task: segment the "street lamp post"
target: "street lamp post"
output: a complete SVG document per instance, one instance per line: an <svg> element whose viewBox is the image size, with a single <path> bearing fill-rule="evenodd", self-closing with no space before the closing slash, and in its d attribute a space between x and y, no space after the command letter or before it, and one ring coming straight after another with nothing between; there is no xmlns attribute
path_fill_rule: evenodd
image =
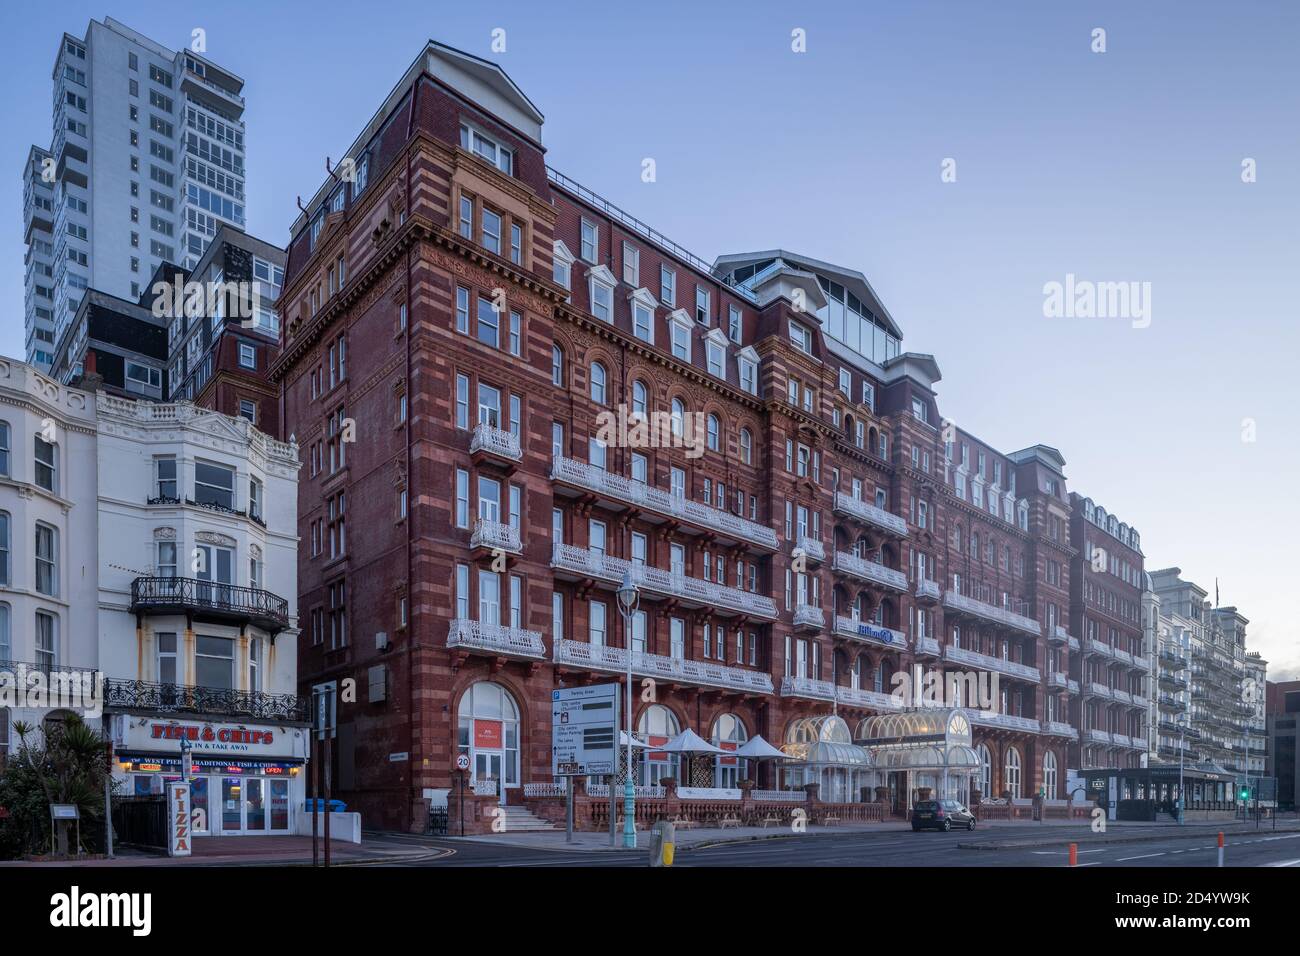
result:
<svg viewBox="0 0 1300 956"><path fill-rule="evenodd" d="M635 787L632 777L632 738L633 726L632 703L632 617L639 605L639 590L633 583L630 568L625 574L617 594L624 621L624 630L626 645L626 716L625 720L627 737L626 746L626 771L624 791L624 821L623 844L625 849L636 849L636 834L634 820Z"/></svg>
<svg viewBox="0 0 1300 956"><path fill-rule="evenodd" d="M1178 796L1178 821L1181 826L1185 824L1185 807L1184 784L1184 737L1186 725L1186 713L1180 713L1176 722L1179 729L1179 752L1180 766Z"/></svg>

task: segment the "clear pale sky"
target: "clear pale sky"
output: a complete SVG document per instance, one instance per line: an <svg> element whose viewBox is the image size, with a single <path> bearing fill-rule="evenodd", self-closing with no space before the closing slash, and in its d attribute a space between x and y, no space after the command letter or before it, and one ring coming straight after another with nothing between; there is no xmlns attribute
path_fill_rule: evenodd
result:
<svg viewBox="0 0 1300 956"><path fill-rule="evenodd" d="M172 49L187 45L194 27L206 29L209 56L246 80L248 231L283 245L297 204L321 183L325 156L339 157L428 37L499 62L544 113L549 162L704 257L779 246L863 270L904 330L904 349L935 354L944 375L938 389L942 413L1005 451L1041 441L1062 450L1069 484L1140 530L1149 568L1173 565L1249 617L1248 644L1270 660L1269 677L1300 677L1300 633L1292 603L1300 511L1286 482L1300 473L1295 416L1299 404L1296 278L1300 271L1300 4L1289 2L1098 2L610 3L278 2L206 4L199 15L172 1L30 5L0 33L7 94L0 102L9 229L0 231L0 353L22 356L22 166L30 144L51 141L51 69L62 31L83 37L89 19L111 15ZM1043 285L1069 275L1100 282L1151 282L1150 327L1122 319L1044 318ZM941 182L940 163L956 159L957 182ZM793 29L806 30L807 53L791 52ZM1106 53L1091 52L1093 29L1106 30ZM657 182L640 181L646 157L656 160ZM1241 182L1245 158L1256 160L1257 182ZM491 52L493 29L505 29L506 52ZM1255 441L1243 442L1243 419L1254 420Z"/></svg>

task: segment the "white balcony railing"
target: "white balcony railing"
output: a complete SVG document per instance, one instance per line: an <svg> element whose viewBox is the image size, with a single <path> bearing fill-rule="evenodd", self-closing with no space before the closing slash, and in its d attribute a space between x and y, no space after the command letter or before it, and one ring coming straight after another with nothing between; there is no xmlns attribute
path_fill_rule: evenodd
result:
<svg viewBox="0 0 1300 956"><path fill-rule="evenodd" d="M1066 643L1069 639L1069 635L1067 630L1064 626L1057 624L1048 629L1048 639L1055 643Z"/></svg>
<svg viewBox="0 0 1300 956"><path fill-rule="evenodd" d="M799 605L794 609L793 622L795 627L811 627L820 629L824 627L825 623L824 611L821 607L806 605Z"/></svg>
<svg viewBox="0 0 1300 956"><path fill-rule="evenodd" d="M1116 659L1125 663L1133 663L1133 657L1131 653L1123 649L1117 647L1113 649L1113 654Z"/></svg>
<svg viewBox="0 0 1300 956"><path fill-rule="evenodd" d="M825 548L823 544L820 540L803 535L798 535L796 542L796 547L804 553L808 559L818 562L825 560Z"/></svg>
<svg viewBox="0 0 1300 956"><path fill-rule="evenodd" d="M1067 688L1070 693L1077 694L1080 692L1080 687L1079 682L1073 679L1067 679Z"/></svg>
<svg viewBox="0 0 1300 956"><path fill-rule="evenodd" d="M1087 740L1092 743L1107 744L1111 743L1111 736L1108 731L1099 730L1094 728L1087 731Z"/></svg>
<svg viewBox="0 0 1300 956"><path fill-rule="evenodd" d="M908 533L906 523L901 517L838 490L834 497L834 510L854 517L901 537L906 537Z"/></svg>
<svg viewBox="0 0 1300 956"><path fill-rule="evenodd" d="M636 651L632 655L632 670L634 675L647 676L684 684L715 687L769 694L773 692L771 677L765 672L747 670L716 663L671 657ZM627 650L619 647L610 647L563 639L555 642L555 663L583 667L604 672L625 673L627 668Z"/></svg>
<svg viewBox="0 0 1300 956"><path fill-rule="evenodd" d="M1036 620L1004 608L992 605L949 589L944 593L943 600L944 607L956 611L963 612L1018 630L1035 635L1041 635L1042 627Z"/></svg>
<svg viewBox="0 0 1300 956"><path fill-rule="evenodd" d="M1093 653L1097 653L1107 657L1111 657L1113 653L1112 648L1107 644L1095 638L1088 639L1088 650Z"/></svg>
<svg viewBox="0 0 1300 956"><path fill-rule="evenodd" d="M1048 673L1048 681L1050 686L1063 688L1067 686L1067 676L1062 672L1057 671Z"/></svg>
<svg viewBox="0 0 1300 956"><path fill-rule="evenodd" d="M961 663L988 670L994 670L1018 678L1034 681L1040 680L1040 673L1038 668L949 645L944 648L944 659L956 663Z"/></svg>
<svg viewBox="0 0 1300 956"><path fill-rule="evenodd" d="M1041 730L1039 721L1033 718L968 709L966 713L973 724L985 726L991 726L1006 729L1025 731L1037 733Z"/></svg>
<svg viewBox="0 0 1300 956"><path fill-rule="evenodd" d="M545 648L541 633L467 619L455 619L451 621L447 644L449 648L460 647L489 651L506 655L538 659L545 659Z"/></svg>
<svg viewBox="0 0 1300 956"><path fill-rule="evenodd" d="M476 523L470 539L471 548L483 547L503 550L508 552L519 553L522 549L519 530L502 523L481 519Z"/></svg>
<svg viewBox="0 0 1300 956"><path fill-rule="evenodd" d="M867 707L879 710L900 710L904 707L902 700L885 693L841 686L836 686L835 690L837 702L847 706L856 706Z"/></svg>
<svg viewBox="0 0 1300 956"><path fill-rule="evenodd" d="M473 431L470 447L471 454L481 451L500 457L516 461L522 460L522 451L518 437L508 431L497 428L486 423L478 423Z"/></svg>
<svg viewBox="0 0 1300 956"><path fill-rule="evenodd" d="M833 682L805 677L783 676L780 687L780 696L785 697L796 697L832 701L836 699L836 689Z"/></svg>
<svg viewBox="0 0 1300 956"><path fill-rule="evenodd" d="M1133 699L1131 694L1125 690L1114 688L1112 691L1112 696L1115 700L1126 703L1131 703Z"/></svg>
<svg viewBox="0 0 1300 956"><path fill-rule="evenodd" d="M777 613L775 602L768 597L650 566L632 563L597 551L557 543L553 548L552 566L557 569L568 570L616 584L621 584L625 572L630 572L634 583L640 588L666 596L682 598L700 604L722 608L753 616L775 618Z"/></svg>
<svg viewBox="0 0 1300 956"><path fill-rule="evenodd" d="M941 596L941 589L936 581L925 579L918 581L915 594L918 599L929 599L938 600Z"/></svg>
<svg viewBox="0 0 1300 956"><path fill-rule="evenodd" d="M1103 683L1093 681L1088 683L1088 689L1091 694L1108 699L1112 698L1113 693L1110 687Z"/></svg>
<svg viewBox="0 0 1300 956"><path fill-rule="evenodd" d="M905 574L873 561L859 557L847 552L835 551L832 569L844 573L868 582L882 585L903 592L908 591L908 582Z"/></svg>
<svg viewBox="0 0 1300 956"><path fill-rule="evenodd" d="M585 462L556 455L552 463L551 478L595 492L661 515L684 520L734 538L776 550L778 545L775 531L771 528L664 490L609 472Z"/></svg>
<svg viewBox="0 0 1300 956"><path fill-rule="evenodd" d="M1126 735L1118 733L1112 733L1111 737L1113 744L1124 747L1132 747L1132 739Z"/></svg>
<svg viewBox="0 0 1300 956"><path fill-rule="evenodd" d="M1076 651L1080 650L1080 644L1079 639L1071 635L1068 638L1067 644L1072 651Z"/></svg>
<svg viewBox="0 0 1300 956"><path fill-rule="evenodd" d="M917 637L914 643L914 652L918 655L923 655L940 656L941 650L939 643L936 639L928 637Z"/></svg>
<svg viewBox="0 0 1300 956"><path fill-rule="evenodd" d="M903 632L873 623L842 616L836 616L834 632L837 635L900 649L906 645L906 637Z"/></svg>
<svg viewBox="0 0 1300 956"><path fill-rule="evenodd" d="M1073 726L1065 722L1048 720L1043 722L1043 732L1055 736L1063 736L1073 738L1077 737L1077 732Z"/></svg>

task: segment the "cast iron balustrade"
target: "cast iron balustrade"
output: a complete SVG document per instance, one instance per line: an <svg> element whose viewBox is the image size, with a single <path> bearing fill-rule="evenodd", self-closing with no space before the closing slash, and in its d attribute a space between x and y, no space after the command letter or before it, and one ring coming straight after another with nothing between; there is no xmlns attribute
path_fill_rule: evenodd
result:
<svg viewBox="0 0 1300 956"><path fill-rule="evenodd" d="M835 690L837 703L848 706L856 706L873 708L879 710L903 710L903 700L887 693L854 688L836 685Z"/></svg>
<svg viewBox="0 0 1300 956"><path fill-rule="evenodd" d="M1093 728L1087 731L1087 738L1090 743L1110 744L1111 740L1111 736L1109 732Z"/></svg>
<svg viewBox="0 0 1300 956"><path fill-rule="evenodd" d="M825 551L823 543L817 539L802 535L798 535L796 543L796 547L803 552L807 559L814 562L819 562L824 560L825 556Z"/></svg>
<svg viewBox="0 0 1300 956"><path fill-rule="evenodd" d="M1052 736L1077 737L1077 732L1073 726L1067 722L1048 720L1043 722L1043 732Z"/></svg>
<svg viewBox="0 0 1300 956"><path fill-rule="evenodd" d="M874 561L859 557L849 552L835 551L832 570L843 573L867 582L884 586L903 592L908 591L908 582L905 574Z"/></svg>
<svg viewBox="0 0 1300 956"><path fill-rule="evenodd" d="M968 664L974 667L989 670L994 670L1021 679L1037 682L1041 677L1039 668L949 645L944 648L944 659L950 662Z"/></svg>
<svg viewBox="0 0 1300 956"><path fill-rule="evenodd" d="M181 499L176 496L161 495L147 498L147 505L180 505Z"/></svg>
<svg viewBox="0 0 1300 956"><path fill-rule="evenodd" d="M153 577L137 577L132 583L131 612L149 614L194 613L210 618L252 624L274 635L290 626L288 604L286 599L265 590L199 579L167 576Z"/></svg>
<svg viewBox="0 0 1300 956"><path fill-rule="evenodd" d="M1038 720L1021 716L997 713L974 709L967 709L966 713L971 723L976 725L997 727L1003 729L1025 731L1037 733L1042 729Z"/></svg>
<svg viewBox="0 0 1300 956"><path fill-rule="evenodd" d="M506 552L519 553L522 549L521 538L518 530L504 523L479 518L475 524L470 541L470 548L499 549Z"/></svg>
<svg viewBox="0 0 1300 956"><path fill-rule="evenodd" d="M110 678L105 681L104 708L112 710L162 712L214 716L240 717L287 721L308 721L310 701L292 694L276 694L220 688Z"/></svg>
<svg viewBox="0 0 1300 956"><path fill-rule="evenodd" d="M698 661L634 651L632 655L632 674L683 684L714 687L758 694L771 694L773 689L770 675L761 671L744 669L706 661ZM619 674L626 673L627 649L562 639L555 641L554 660L556 664Z"/></svg>
<svg viewBox="0 0 1300 956"><path fill-rule="evenodd" d="M806 677L784 676L781 681L780 692L781 697L795 697L831 701L837 699L837 690L834 684L829 681Z"/></svg>
<svg viewBox="0 0 1300 956"><path fill-rule="evenodd" d="M918 581L915 594L918 600L939 600L942 592L937 582L926 579Z"/></svg>
<svg viewBox="0 0 1300 956"><path fill-rule="evenodd" d="M820 630L825 626L825 619L822 607L810 605L799 605L794 609L793 622L795 627L806 627Z"/></svg>
<svg viewBox="0 0 1300 956"><path fill-rule="evenodd" d="M943 601L944 607L953 611L967 614L1014 629L1037 636L1041 636L1043 628L1040 623L1034 619L1007 609L987 603L949 589L944 594Z"/></svg>
<svg viewBox="0 0 1300 956"><path fill-rule="evenodd" d="M1064 626L1057 624L1047 630L1047 637L1050 643L1064 644L1069 641L1069 637L1068 630Z"/></svg>
<svg viewBox="0 0 1300 956"><path fill-rule="evenodd" d="M498 457L518 462L523 458L519 438L510 432L484 423L480 423L475 426L469 450L471 454L482 452Z"/></svg>
<svg viewBox="0 0 1300 956"><path fill-rule="evenodd" d="M919 656L930 656L939 657L941 654L941 648L936 638L926 637L917 637L914 646L914 652Z"/></svg>
<svg viewBox="0 0 1300 956"><path fill-rule="evenodd" d="M845 514L901 537L907 537L908 533L906 523L903 518L852 496L844 492L835 491L833 510Z"/></svg>
<svg viewBox="0 0 1300 956"><path fill-rule="evenodd" d="M449 648L467 648L514 656L538 659L545 658L545 649L541 633L468 619L454 619L450 624L447 644Z"/></svg>
<svg viewBox="0 0 1300 956"><path fill-rule="evenodd" d="M775 618L777 613L775 602L766 596L688 576L682 573L630 562L597 551L564 544L554 544L552 567L564 571L576 573L617 585L621 583L626 572L630 572L633 581L641 590L755 617Z"/></svg>
<svg viewBox="0 0 1300 956"><path fill-rule="evenodd" d="M670 518L682 520L729 537L755 544L774 551L778 549L777 537L773 529L665 490L605 470L582 461L556 456L552 461L551 480L596 492L640 509Z"/></svg>

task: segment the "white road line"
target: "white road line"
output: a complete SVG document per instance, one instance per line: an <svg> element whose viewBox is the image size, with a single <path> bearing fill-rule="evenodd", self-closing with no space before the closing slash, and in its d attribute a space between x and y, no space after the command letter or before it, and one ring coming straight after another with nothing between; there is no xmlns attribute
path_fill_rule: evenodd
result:
<svg viewBox="0 0 1300 956"><path fill-rule="evenodd" d="M1163 852L1128 857L1124 858L1119 858L1116 862L1123 862L1131 860L1141 859L1162 856L1166 854Z"/></svg>
<svg viewBox="0 0 1300 956"><path fill-rule="evenodd" d="M1300 866L1300 859L1279 861L1264 863L1263 866L1274 867L1291 867Z"/></svg>

